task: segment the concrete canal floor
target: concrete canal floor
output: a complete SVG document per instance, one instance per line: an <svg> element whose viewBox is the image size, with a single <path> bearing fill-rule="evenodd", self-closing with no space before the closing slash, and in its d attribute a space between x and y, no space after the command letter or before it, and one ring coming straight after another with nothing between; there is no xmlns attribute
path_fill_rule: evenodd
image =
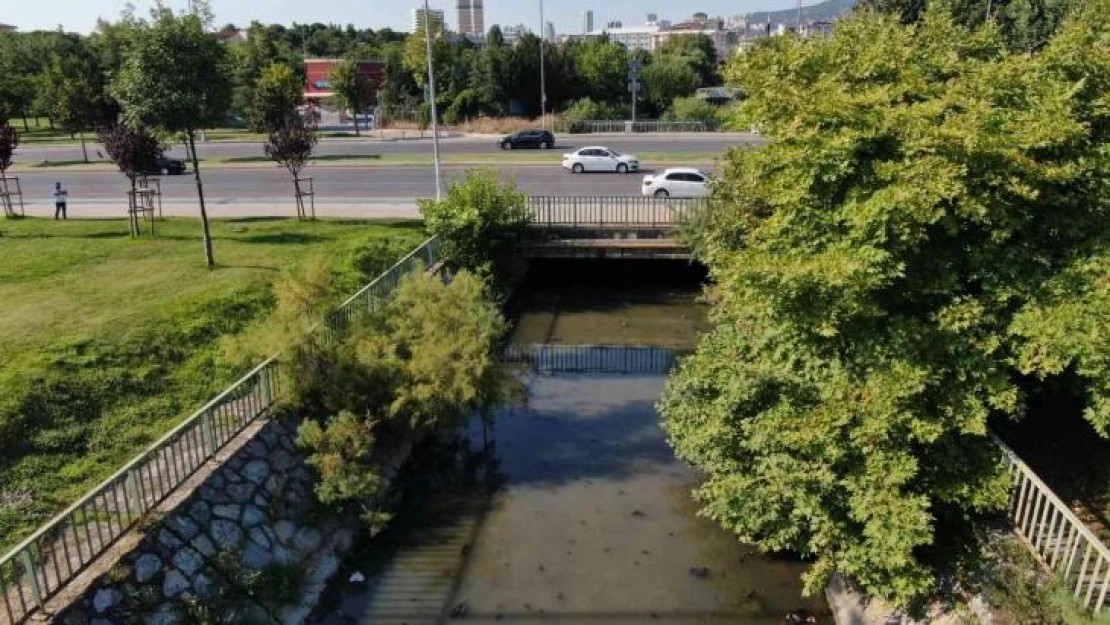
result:
<svg viewBox="0 0 1110 625"><path fill-rule="evenodd" d="M393 528L372 541L344 575L357 570L368 578L363 584L342 581L328 613L317 622L332 624L412 625L447 622L544 624L780 624L788 611L804 607L819 615L819 623L831 622L823 600L800 597L801 563L756 555L711 521L699 517L689 493L698 481L694 472L676 460L664 437L654 405L664 385L662 376L560 374L532 378L530 406L501 415L491 435L494 445L485 467L471 466L478 482L463 480L441 484L423 494L416 513L397 519ZM481 448L480 430L471 434L471 444Z"/></svg>

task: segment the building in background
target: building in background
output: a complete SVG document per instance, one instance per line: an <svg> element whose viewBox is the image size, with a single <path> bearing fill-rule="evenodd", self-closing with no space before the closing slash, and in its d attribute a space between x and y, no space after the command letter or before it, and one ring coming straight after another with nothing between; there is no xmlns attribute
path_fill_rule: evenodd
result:
<svg viewBox="0 0 1110 625"><path fill-rule="evenodd" d="M582 13L583 23L582 35L587 35L594 31L594 13L592 10L588 10Z"/></svg>
<svg viewBox="0 0 1110 625"><path fill-rule="evenodd" d="M502 27L502 31L504 40L507 45L515 45L524 35L532 33L531 31L525 24L518 24L514 26L506 26Z"/></svg>
<svg viewBox="0 0 1110 625"><path fill-rule="evenodd" d="M14 32L19 29L15 26L0 23L0 32Z"/></svg>
<svg viewBox="0 0 1110 625"><path fill-rule="evenodd" d="M483 0L457 0L456 9L457 9L458 29L459 34L472 40L480 39L484 36L485 32L484 9Z"/></svg>
<svg viewBox="0 0 1110 625"><path fill-rule="evenodd" d="M548 21L545 26L545 39L550 42L556 42L556 32L554 22Z"/></svg>
<svg viewBox="0 0 1110 625"><path fill-rule="evenodd" d="M305 59L304 64L306 79L304 96L308 104L318 106L335 96L330 79L331 74L344 59ZM379 87L383 84L385 73L385 61L371 60L359 60L358 65L358 72L371 80L375 86Z"/></svg>
<svg viewBox="0 0 1110 625"><path fill-rule="evenodd" d="M425 30L425 10L422 8L416 8L412 10L412 33L423 33ZM430 26L433 31L443 32L445 23L445 14L443 10L432 9L428 12L431 18Z"/></svg>

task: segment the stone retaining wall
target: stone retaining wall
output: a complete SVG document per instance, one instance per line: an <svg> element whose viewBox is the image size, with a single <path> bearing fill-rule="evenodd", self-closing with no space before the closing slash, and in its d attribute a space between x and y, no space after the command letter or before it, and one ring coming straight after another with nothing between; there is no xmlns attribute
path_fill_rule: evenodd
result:
<svg viewBox="0 0 1110 625"><path fill-rule="evenodd" d="M276 419L265 424L256 436L215 472L168 517L148 523L142 542L54 621L66 625L171 625L202 622L300 623L315 604L343 555L351 546L357 526L321 509L313 493L315 477L294 445L296 422Z"/></svg>

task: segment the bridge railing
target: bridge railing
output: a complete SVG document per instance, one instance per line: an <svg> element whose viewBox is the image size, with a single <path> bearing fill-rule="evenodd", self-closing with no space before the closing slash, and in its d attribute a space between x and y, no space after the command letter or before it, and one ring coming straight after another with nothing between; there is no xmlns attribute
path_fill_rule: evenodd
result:
<svg viewBox="0 0 1110 625"><path fill-rule="evenodd" d="M683 352L665 348L633 346L579 345L556 345L537 344L533 345L511 345L504 351L505 362L525 365L541 373L610 373L633 374L667 374L674 368Z"/></svg>
<svg viewBox="0 0 1110 625"><path fill-rule="evenodd" d="M1110 550L1034 472L1007 446L996 438L996 442L1003 452L1005 464L1012 478L1008 515L1017 533L1043 564L1061 577L1074 598L1085 608L1099 614L1108 604L1110 589Z"/></svg>
<svg viewBox="0 0 1110 625"><path fill-rule="evenodd" d="M37 611L45 611L45 603L99 557L253 422L269 413L275 405L280 388L279 357L275 354L219 395L5 555L0 560L0 623L21 623ZM402 277L436 261L439 241L432 237L333 311L323 323L326 340L332 340L343 328L372 311L396 289Z"/></svg>
<svg viewBox="0 0 1110 625"><path fill-rule="evenodd" d="M678 133L707 132L715 130L704 122L696 121L678 121L638 120L634 122L630 120L598 120L568 121L564 120L556 122L554 131L565 134L618 133Z"/></svg>
<svg viewBox="0 0 1110 625"><path fill-rule="evenodd" d="M688 220L698 211L708 206L709 198L678 199L635 196L533 196L528 199L533 226L544 228L564 227L581 228L594 227L598 228L632 226L656 228L680 225Z"/></svg>

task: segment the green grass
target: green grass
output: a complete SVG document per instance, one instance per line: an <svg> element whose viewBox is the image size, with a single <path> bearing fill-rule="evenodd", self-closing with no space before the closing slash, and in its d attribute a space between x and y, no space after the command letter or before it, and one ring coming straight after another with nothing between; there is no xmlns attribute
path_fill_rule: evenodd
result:
<svg viewBox="0 0 1110 625"><path fill-rule="evenodd" d="M65 222L28 219L0 222L0 355L0 547L9 547L30 530L81 495L244 372L242 363L233 363L220 346L267 316L273 305L272 284L285 270L322 253L342 272L345 288L353 288L382 264L366 261L367 248L392 257L413 246L423 237L414 222L323 221L312 223L271 219L213 221L212 226L217 270L205 270L197 220L171 219L158 223L158 237L131 240L125 220L76 220Z"/></svg>

